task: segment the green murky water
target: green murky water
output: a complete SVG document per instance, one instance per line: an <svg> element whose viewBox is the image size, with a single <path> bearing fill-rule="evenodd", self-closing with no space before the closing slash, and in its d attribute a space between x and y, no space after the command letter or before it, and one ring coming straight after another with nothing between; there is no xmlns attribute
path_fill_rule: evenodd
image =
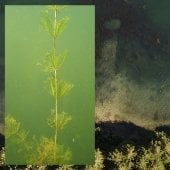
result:
<svg viewBox="0 0 170 170"><path fill-rule="evenodd" d="M11 114L15 119L21 123L21 127L26 130L29 130L29 138L33 135L39 136L53 137L53 132L46 122L53 104L52 98L47 91L44 81L46 80L47 75L42 72L37 65L37 63L42 61L45 57L47 53L51 51L52 45L51 37L42 29L40 23L42 11L46 9L46 6L27 6L17 5L13 6L7 5L5 11L5 62L5 114ZM61 16L68 16L70 20L64 31L57 40L57 50L59 53L68 48L69 54L64 64L59 73L59 77L74 84L74 87L71 91L68 96L62 98L59 102L59 110L63 109L71 114L72 118L71 122L66 127L59 135L60 143L70 148L72 152L72 159L69 163L76 164L89 164L93 163L94 157L94 83L95 79L94 74L94 63L95 35L94 6L78 6L71 5L60 14ZM26 162L19 153L13 154L9 147L7 151L7 164L25 164ZM6 146L10 145L7 139L6 141Z"/></svg>

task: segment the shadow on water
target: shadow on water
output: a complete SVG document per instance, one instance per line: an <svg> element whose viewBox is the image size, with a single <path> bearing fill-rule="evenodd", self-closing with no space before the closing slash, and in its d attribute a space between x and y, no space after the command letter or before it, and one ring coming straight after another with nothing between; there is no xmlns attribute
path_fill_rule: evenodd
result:
<svg viewBox="0 0 170 170"><path fill-rule="evenodd" d="M116 148L123 144L129 143L133 144L137 146L147 146L150 142L152 140L155 138L155 132L149 129L143 128L145 127L138 126L131 122L121 121L117 121L113 122L111 121L108 121L104 122L100 122L96 123L96 134L95 132L96 138L96 148L100 148L102 150L106 153L112 151ZM170 135L170 125L163 125L155 128L155 131L164 132L169 135Z"/></svg>
<svg viewBox="0 0 170 170"><path fill-rule="evenodd" d="M107 122L102 122L96 123L96 148L100 148L102 150L106 153L107 153L114 150L116 148L125 143L125 144L128 143L134 144L140 146L144 146L148 144L155 136L155 133L152 131L136 125L130 122L120 121L116 122L106 121Z"/></svg>
<svg viewBox="0 0 170 170"><path fill-rule="evenodd" d="M160 131L161 132L162 131L169 135L170 135L170 125L163 125L155 128L156 131Z"/></svg>
<svg viewBox="0 0 170 170"><path fill-rule="evenodd" d="M0 133L3 133L3 128L4 124L3 126L4 122L4 106L5 108L4 98L5 94L4 96L4 66L2 65L0 65Z"/></svg>
<svg viewBox="0 0 170 170"><path fill-rule="evenodd" d="M1 133L0 136L0 151L3 146L4 148L5 141L4 137Z"/></svg>
<svg viewBox="0 0 170 170"><path fill-rule="evenodd" d="M4 103L4 66L0 65L0 147L1 149L4 145L5 144L4 137L2 134L4 134L4 106L5 108Z"/></svg>

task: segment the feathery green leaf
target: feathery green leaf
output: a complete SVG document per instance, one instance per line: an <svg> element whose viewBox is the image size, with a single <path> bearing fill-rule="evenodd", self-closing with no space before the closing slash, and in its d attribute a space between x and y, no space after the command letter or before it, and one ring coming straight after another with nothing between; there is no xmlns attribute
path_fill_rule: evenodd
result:
<svg viewBox="0 0 170 170"><path fill-rule="evenodd" d="M56 37L60 34L61 34L69 20L69 18L67 17L65 17L57 21L56 25L54 25L53 36Z"/></svg>
<svg viewBox="0 0 170 170"><path fill-rule="evenodd" d="M55 110L51 110L51 114L48 120L48 124L51 128L56 129L56 124L57 126L57 128L60 132L60 130L64 129L64 127L68 124L69 120L70 122L72 118L70 117L72 116L67 113L63 112L58 114L57 119L57 125L56 123L56 119Z"/></svg>
<svg viewBox="0 0 170 170"><path fill-rule="evenodd" d="M41 24L44 30L52 36L53 36L53 25L51 20L47 14L48 13L44 13L44 14L41 19Z"/></svg>
<svg viewBox="0 0 170 170"><path fill-rule="evenodd" d="M61 80L59 81L58 90L58 95L59 97L67 95L71 89L72 89L74 85L68 82Z"/></svg>

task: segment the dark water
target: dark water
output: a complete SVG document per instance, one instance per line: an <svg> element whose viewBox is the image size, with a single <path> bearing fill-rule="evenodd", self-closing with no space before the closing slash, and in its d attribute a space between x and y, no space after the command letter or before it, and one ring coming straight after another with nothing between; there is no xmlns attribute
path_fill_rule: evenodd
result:
<svg viewBox="0 0 170 170"><path fill-rule="evenodd" d="M4 26L3 28L4 24L4 16L3 14L4 10L2 5L0 5L0 26L1 24L0 31L0 133L4 133L3 127L4 125Z"/></svg>
<svg viewBox="0 0 170 170"><path fill-rule="evenodd" d="M4 65L2 64L0 64L0 133L3 133L3 129L4 119ZM1 63L3 63L3 62L1 59Z"/></svg>

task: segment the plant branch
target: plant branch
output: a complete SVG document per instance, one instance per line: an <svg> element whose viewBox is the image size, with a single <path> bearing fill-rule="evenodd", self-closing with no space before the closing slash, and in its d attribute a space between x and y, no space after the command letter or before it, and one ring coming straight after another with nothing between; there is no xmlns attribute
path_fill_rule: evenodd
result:
<svg viewBox="0 0 170 170"><path fill-rule="evenodd" d="M57 84L57 71L55 68L53 75L54 73L55 87L55 91L56 89L55 94L55 133L54 137L55 147L56 148L57 141L57 137L58 133L57 129L58 113L58 104L57 93L58 95L57 90L58 92L57 87L58 89ZM53 54L55 58L56 56L56 38L54 35L53 40ZM54 14L54 32L56 27L57 12L55 9ZM54 150L54 160L56 160L56 150Z"/></svg>

